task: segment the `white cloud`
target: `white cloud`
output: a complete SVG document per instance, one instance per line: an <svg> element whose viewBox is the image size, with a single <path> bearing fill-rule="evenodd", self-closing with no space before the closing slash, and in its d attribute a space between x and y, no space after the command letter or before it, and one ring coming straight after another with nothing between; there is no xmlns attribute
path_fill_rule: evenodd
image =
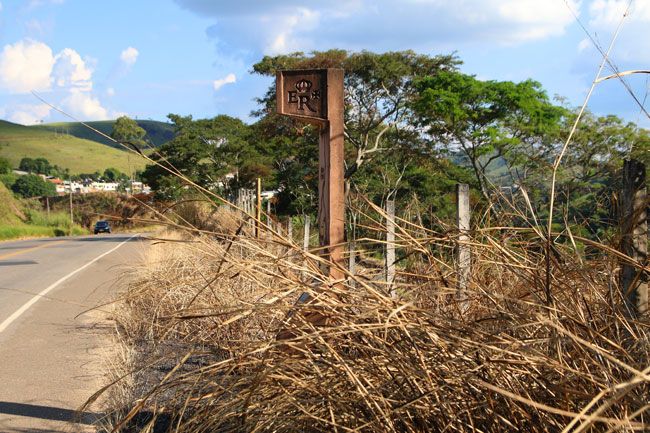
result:
<svg viewBox="0 0 650 433"><path fill-rule="evenodd" d="M39 123L49 115L51 111L51 107L45 104L38 104L34 105L26 104L20 104L4 110L4 115L9 121L24 125L30 125Z"/></svg>
<svg viewBox="0 0 650 433"><path fill-rule="evenodd" d="M55 62L52 73L54 81L58 87L65 87L75 91L88 91L92 90L92 77L93 71L74 49L66 48L55 56Z"/></svg>
<svg viewBox="0 0 650 433"><path fill-rule="evenodd" d="M139 51L135 48L131 47L127 48L121 52L120 58L123 63L127 66L131 66L135 64L139 55Z"/></svg>
<svg viewBox="0 0 650 433"><path fill-rule="evenodd" d="M219 22L208 29L208 34L218 40L219 46L247 50L252 46L268 54L284 53L296 50L308 51L336 47L354 50L366 49L378 51L412 49L420 51L453 50L466 43L485 44L519 44L561 35L573 21L573 16L564 1L511 0L401 0L397 3L393 0L314 0L307 4L298 0L241 0L234 2L216 2L212 0L175 0L179 5L200 15L214 18ZM576 8L580 0L567 0L571 7Z"/></svg>
<svg viewBox="0 0 650 433"><path fill-rule="evenodd" d="M110 97L113 97L115 94L115 89L111 87L110 87L106 89L106 95Z"/></svg>
<svg viewBox="0 0 650 433"><path fill-rule="evenodd" d="M215 80L213 83L213 87L215 91L217 91L222 87L227 84L232 84L236 82L236 75L233 73L229 73L226 77L219 79Z"/></svg>
<svg viewBox="0 0 650 433"><path fill-rule="evenodd" d="M588 7L589 18L588 27L597 37L600 45L605 49L619 24L623 19L623 27L614 47L612 57L615 62L622 61L631 63L632 68L641 67L650 61L650 52L646 49L650 44L650 5L650 0L635 0L632 4L627 17L623 17L629 3L629 0L595 0Z"/></svg>
<svg viewBox="0 0 650 433"><path fill-rule="evenodd" d="M70 114L85 120L108 120L110 117L107 109L102 106L98 98L92 96L91 94L82 92L71 92L68 97L65 98L62 103L65 108L70 111Z"/></svg>
<svg viewBox="0 0 650 433"><path fill-rule="evenodd" d="M0 12L2 12L3 8L3 6L1 2L0 3Z"/></svg>
<svg viewBox="0 0 650 433"><path fill-rule="evenodd" d="M17 42L12 45L6 45L0 55L0 86L11 93L27 93L33 91L42 91L50 88L51 80L51 74L54 63L54 57L51 48L43 43L27 39Z"/></svg>
<svg viewBox="0 0 650 433"><path fill-rule="evenodd" d="M267 39L267 44L264 50L265 53L272 54L284 53L298 50L303 46L307 45L305 40L300 40L299 34L303 34L312 31L318 27L320 16L319 12L304 8L297 8L296 13L280 18L276 17L270 18L262 18L266 22L264 28L270 30Z"/></svg>

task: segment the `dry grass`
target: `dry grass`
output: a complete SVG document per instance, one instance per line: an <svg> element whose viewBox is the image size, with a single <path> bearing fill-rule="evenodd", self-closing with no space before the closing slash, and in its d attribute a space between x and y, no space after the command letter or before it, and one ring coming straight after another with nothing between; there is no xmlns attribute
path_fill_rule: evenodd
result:
<svg viewBox="0 0 650 433"><path fill-rule="evenodd" d="M199 234L170 234L150 250L149 262L121 300L118 318L123 343L134 352L128 377L132 393L116 406L114 430L137 431L155 431L205 432L289 432L332 431L336 432L505 431L641 431L650 429L650 328L648 322L630 318L617 286L617 258L603 245L597 259L585 261L571 248L558 243L551 262L552 300L546 301L544 241L530 229L477 229L472 236L473 265L471 285L463 299L457 297L452 249L457 244L453 230L435 232L401 220L396 243L403 258L398 269L395 297L371 272L329 285L320 268L321 260L276 233L254 239L248 223L241 221L237 213L221 209L218 220L208 211L210 224ZM371 252L380 242L369 238L357 241L358 248ZM381 230L370 216L365 221L370 234L375 227L379 240ZM186 208L182 220L189 223L194 213ZM309 302L297 303L300 294L309 294Z"/></svg>

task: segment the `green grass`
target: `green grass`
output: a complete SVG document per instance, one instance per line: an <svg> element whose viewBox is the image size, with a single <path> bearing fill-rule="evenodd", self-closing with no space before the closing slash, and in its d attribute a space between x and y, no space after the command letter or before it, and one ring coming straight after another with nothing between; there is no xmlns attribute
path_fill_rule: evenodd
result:
<svg viewBox="0 0 650 433"><path fill-rule="evenodd" d="M0 225L0 240L4 240L41 237L56 237L61 236L90 234L86 230L78 226L74 226L71 234L70 231L59 227L45 226L38 226L23 224L19 224L17 225Z"/></svg>
<svg viewBox="0 0 650 433"><path fill-rule="evenodd" d="M7 189L4 184L0 183L0 225L15 225L23 223L19 217L22 212L22 207L14 197L12 192Z"/></svg>
<svg viewBox="0 0 650 433"><path fill-rule="evenodd" d="M23 157L43 157L47 159L53 164L69 169L71 173L91 173L97 171L103 172L106 168L113 167L127 173L137 169L144 169L145 161L136 155L104 145L98 142L82 139L69 135L55 133L39 127L27 127L0 120L0 155L10 160L16 168Z"/></svg>
<svg viewBox="0 0 650 433"><path fill-rule="evenodd" d="M31 128L53 132L59 134L66 134L80 138L95 141L113 147L118 145L82 125L81 123L75 122L60 122L40 125L29 127ZM172 139L174 134L173 124L150 120L136 120L139 126L143 128L148 134L144 138L157 147ZM108 135L112 132L114 121L96 121L84 122L88 125Z"/></svg>

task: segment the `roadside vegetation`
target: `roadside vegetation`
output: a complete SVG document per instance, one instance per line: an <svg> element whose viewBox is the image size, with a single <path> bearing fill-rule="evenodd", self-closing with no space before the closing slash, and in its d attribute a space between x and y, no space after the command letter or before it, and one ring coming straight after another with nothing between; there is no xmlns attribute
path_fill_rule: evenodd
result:
<svg viewBox="0 0 650 433"><path fill-rule="evenodd" d="M346 174L349 248L356 258L354 273L345 265L343 280L332 283L323 272L330 264L320 257L314 242L304 251L298 221L315 214L317 206L317 129L274 114L274 87L259 99L258 121L251 125L226 115L204 120L170 114L176 135L156 152L142 175L167 205L156 210L156 218L171 229L159 235L115 306L116 339L120 345L110 371L110 385L99 391L88 403L102 396L109 403L104 428L108 431L139 432L265 432L572 431L645 431L648 425L650 385L650 324L630 312L618 280L620 231L615 215L621 162L631 157L650 162L649 131L613 116L584 115L565 154L563 147L578 111L550 98L538 82L484 82L458 71L459 59L453 56L424 56L409 52L380 53L331 51L263 58L253 70L270 78L281 68L343 67L346 71ZM472 225L469 235L472 263L468 287L460 294L455 250L460 246L452 191L459 182L471 185ZM263 215L261 235L256 238L251 218L224 198L234 199L240 188L252 188L258 176L266 189L276 189L270 215ZM397 203L397 279L387 284L382 262L387 244L384 206L389 197ZM565 158L553 169L560 152Z"/></svg>
<svg viewBox="0 0 650 433"><path fill-rule="evenodd" d="M18 200L13 195L4 185L0 184L0 240L4 240L37 237L49 237L88 234L88 230L77 224L71 224L69 215L64 212L53 212L48 213L42 209L41 203L37 201Z"/></svg>

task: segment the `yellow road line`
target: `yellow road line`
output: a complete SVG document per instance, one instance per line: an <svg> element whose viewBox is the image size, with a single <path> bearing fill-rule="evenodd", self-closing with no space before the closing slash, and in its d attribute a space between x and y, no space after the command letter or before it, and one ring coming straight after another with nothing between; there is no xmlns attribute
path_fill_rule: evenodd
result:
<svg viewBox="0 0 650 433"><path fill-rule="evenodd" d="M60 241L48 242L42 245L37 246L16 251L2 255L0 255L0 260L22 254L28 252L33 251L44 248L63 243L68 242L68 240L62 240Z"/></svg>

